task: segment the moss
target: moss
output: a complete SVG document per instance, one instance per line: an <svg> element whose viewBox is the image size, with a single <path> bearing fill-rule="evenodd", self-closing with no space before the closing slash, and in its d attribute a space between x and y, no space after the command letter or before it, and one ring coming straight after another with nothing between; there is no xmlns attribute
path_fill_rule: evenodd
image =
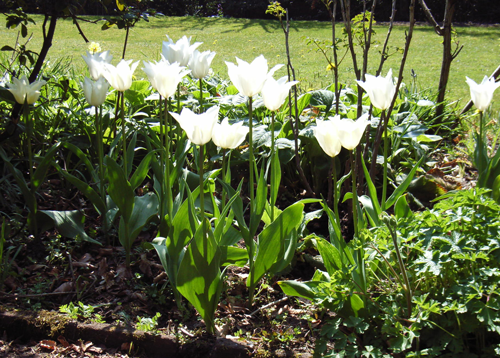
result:
<svg viewBox="0 0 500 358"><path fill-rule="evenodd" d="M50 311L42 310L38 312L37 311L36 316L32 315L27 319L30 325L33 325L38 328L42 329L47 332L48 336L55 337L64 333L67 323L71 321L71 319L60 314L56 312Z"/></svg>

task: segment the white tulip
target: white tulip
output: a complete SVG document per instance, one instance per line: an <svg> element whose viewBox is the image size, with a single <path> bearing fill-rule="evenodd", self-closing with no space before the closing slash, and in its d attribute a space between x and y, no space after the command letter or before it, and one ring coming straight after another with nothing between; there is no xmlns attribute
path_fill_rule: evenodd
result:
<svg viewBox="0 0 500 358"><path fill-rule="evenodd" d="M395 94L396 88L393 81L392 74L392 69L390 69L386 77L379 76L375 76L367 74L365 75L366 81L356 81L367 93L370 99L373 106L379 109L383 110L388 109L390 105Z"/></svg>
<svg viewBox="0 0 500 358"><path fill-rule="evenodd" d="M333 120L316 120L316 126L314 130L314 134L319 144L326 154L332 157L337 156L340 152L342 147L341 142L339 138L337 126Z"/></svg>
<svg viewBox="0 0 500 358"><path fill-rule="evenodd" d="M16 100L19 104L24 104L26 100L27 104L34 104L38 99L40 95L40 88L47 83L43 80L38 81L34 81L31 85L25 75L20 79L12 77L13 83L7 84L9 90L14 96Z"/></svg>
<svg viewBox="0 0 500 358"><path fill-rule="evenodd" d="M122 59L116 67L112 65L107 63L103 64L104 68L103 75L112 87L118 91L124 92L130 88L132 84L132 77L135 70L139 63L139 61L132 63L133 60L127 60Z"/></svg>
<svg viewBox="0 0 500 358"><path fill-rule="evenodd" d="M212 106L207 112L200 114L196 114L187 108L183 108L180 114L170 112L173 118L177 121L188 137L191 142L197 145L203 145L207 143L211 140L214 126L218 119L219 107L217 106Z"/></svg>
<svg viewBox="0 0 500 358"><path fill-rule="evenodd" d="M168 98L175 94L178 84L187 73L191 72L180 66L177 62L171 64L162 56L162 60L154 63L150 62L144 62L145 67L142 69L147 75L152 87L158 91L163 98Z"/></svg>
<svg viewBox="0 0 500 358"><path fill-rule="evenodd" d="M212 134L212 139L215 144L219 147L226 149L233 149L239 146L244 140L249 131L249 127L243 126L243 121L230 125L228 121L228 118L224 118L220 124L216 123L213 129Z"/></svg>
<svg viewBox="0 0 500 358"><path fill-rule="evenodd" d="M110 64L112 60L113 56L111 55L109 51L100 52L96 53L89 53L87 50L87 56L82 55L82 57L85 61L87 65L89 70L90 76L93 80L98 80L102 75L104 68L104 63Z"/></svg>
<svg viewBox="0 0 500 358"><path fill-rule="evenodd" d="M196 49L192 54L191 58L188 65L194 78L201 79L208 75L211 63L216 53L210 51L200 52Z"/></svg>
<svg viewBox="0 0 500 358"><path fill-rule="evenodd" d="M192 45L190 43L192 37L186 38L188 37L184 36L175 43L167 34L168 41L164 41L162 47L162 53L166 60L172 63L177 62L181 66L186 67L195 49L203 43L197 42Z"/></svg>
<svg viewBox="0 0 500 358"><path fill-rule="evenodd" d="M108 82L101 76L96 82L85 76L83 83L81 84L84 92L85 97L88 103L92 106L98 107L103 104L106 99L107 93L109 86Z"/></svg>
<svg viewBox="0 0 500 358"><path fill-rule="evenodd" d="M267 61L262 54L256 58L250 64L236 57L237 65L230 62L226 62L228 69L228 74L234 85L242 95L252 97L258 94L262 89L267 78L272 76L274 72L284 65L278 65L274 67L268 73L268 68Z"/></svg>
<svg viewBox="0 0 500 358"><path fill-rule="evenodd" d="M265 82L261 92L265 106L272 111L277 111L282 105L287 97L292 86L298 83L300 81L292 81L288 82L288 76L284 76L276 81L272 76L267 78Z"/></svg>
<svg viewBox="0 0 500 358"><path fill-rule="evenodd" d="M342 119L338 116L333 117L333 121L337 127L337 131L338 137L342 146L348 150L352 150L357 147L365 131L366 127L369 123L368 116L369 116L368 112L360 117L355 121L349 118L344 118Z"/></svg>
<svg viewBox="0 0 500 358"><path fill-rule="evenodd" d="M474 81L468 77L466 77L466 81L470 88L471 99L476 107L479 111L483 112L487 109L490 104L493 97L494 90L500 86L500 82L495 82L494 78L489 79L485 75L482 81L479 85Z"/></svg>

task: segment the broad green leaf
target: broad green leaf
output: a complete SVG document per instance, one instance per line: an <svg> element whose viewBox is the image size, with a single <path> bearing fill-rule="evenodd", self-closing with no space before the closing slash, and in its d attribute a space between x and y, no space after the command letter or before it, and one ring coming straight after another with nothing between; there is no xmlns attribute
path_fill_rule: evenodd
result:
<svg viewBox="0 0 500 358"><path fill-rule="evenodd" d="M311 96L310 102L311 106L317 107L324 111L325 114L329 112L335 102L335 93L331 91L327 90L317 90L309 92Z"/></svg>
<svg viewBox="0 0 500 358"><path fill-rule="evenodd" d="M382 210L380 206L377 194L377 191L366 166L363 156L361 156L361 160L365 177L366 182L368 187L370 197L372 201L373 205L374 212L378 218L381 214ZM377 226L379 225L378 223Z"/></svg>
<svg viewBox="0 0 500 358"><path fill-rule="evenodd" d="M248 253L246 249L232 246L220 246L221 254L221 266L229 266L229 265L233 266L244 267L248 262Z"/></svg>
<svg viewBox="0 0 500 358"><path fill-rule="evenodd" d="M110 157L106 157L105 162L108 168L108 180L109 184L108 189L108 193L119 209L126 222L129 221L133 211L134 205L134 200L135 196L132 188L125 176L123 169Z"/></svg>
<svg viewBox="0 0 500 358"><path fill-rule="evenodd" d="M266 274L275 262L283 259L285 252L285 238L292 233L292 231L298 227L302 221L304 205L301 203L295 203L284 210L275 220L260 233L257 246L258 250L254 264L247 280L247 285L252 291L260 279Z"/></svg>
<svg viewBox="0 0 500 358"><path fill-rule="evenodd" d="M292 296L301 297L313 301L316 297L316 292L314 289L320 282L304 282L289 280L291 281L279 281L278 283L283 291L287 296Z"/></svg>
<svg viewBox="0 0 500 358"><path fill-rule="evenodd" d="M351 307L355 315L355 317L358 317L358 311L365 307L364 302L358 294L352 294L350 297L350 301Z"/></svg>
<svg viewBox="0 0 500 358"><path fill-rule="evenodd" d="M323 262L327 271L330 276L334 275L336 271L345 269L341 255L339 249L327 241L323 239L317 239L317 247L320 254L323 259Z"/></svg>
<svg viewBox="0 0 500 358"><path fill-rule="evenodd" d="M53 224L58 230L62 236L70 238L74 238L78 236L85 241L87 241L98 245L102 245L101 243L93 239L86 234L84 228L85 217L83 213L77 210L69 211L62 211L40 210L40 212L45 214L52 220Z"/></svg>
<svg viewBox="0 0 500 358"><path fill-rule="evenodd" d="M135 196L135 203L134 208L131 218L130 216L129 228L128 228L130 232L129 236L129 240L134 241L145 226L157 215L158 211L158 201L157 196L152 193L148 193L143 196Z"/></svg>
<svg viewBox="0 0 500 358"><path fill-rule="evenodd" d="M222 289L222 273L220 270L221 252L212 234L211 230L207 230L207 237L204 237L202 225L210 226L207 220L199 226L196 232L194 239L189 246L181 262L177 278L177 286L179 291L196 309L205 322L207 329L210 333L214 333L215 327L214 317Z"/></svg>
<svg viewBox="0 0 500 358"><path fill-rule="evenodd" d="M394 209L397 220L402 220L400 219L411 217L413 214L407 202L405 195L402 195L396 202L395 207Z"/></svg>
<svg viewBox="0 0 500 358"><path fill-rule="evenodd" d="M427 156L422 156L421 158L413 168L402 183L398 186L385 203L384 208L383 206L382 211L385 211L393 205L399 197L403 195L410 184L416 172L419 168L421 164Z"/></svg>
<svg viewBox="0 0 500 358"><path fill-rule="evenodd" d="M64 177L67 180L77 188L86 198L90 200L100 214L103 215L107 212L107 207L99 193L94 190L90 185L71 174L59 168L61 173Z"/></svg>
<svg viewBox="0 0 500 358"><path fill-rule="evenodd" d="M45 179L47 171L52 164L54 156L59 147L59 142L51 147L42 160L35 171L33 176L32 191L36 192L39 187Z"/></svg>
<svg viewBox="0 0 500 358"><path fill-rule="evenodd" d="M130 185L132 189L133 190L134 190L140 185L141 185L143 181L147 175L150 168L149 164L156 154L156 151L152 151L147 154L143 159L132 176L130 180Z"/></svg>
<svg viewBox="0 0 500 358"><path fill-rule="evenodd" d="M251 210L249 229L251 239L255 236L263 214L265 209L265 206L267 202L267 183L264 176L264 170L261 170L260 173L257 185L257 190L255 198L253 203L251 203Z"/></svg>

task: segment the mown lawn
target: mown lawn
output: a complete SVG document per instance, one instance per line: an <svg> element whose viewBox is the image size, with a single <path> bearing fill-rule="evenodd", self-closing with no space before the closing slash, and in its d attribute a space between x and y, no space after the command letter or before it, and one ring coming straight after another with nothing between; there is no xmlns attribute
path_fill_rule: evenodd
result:
<svg viewBox="0 0 500 358"><path fill-rule="evenodd" d="M198 49L218 52L213 64L214 71L227 79L227 68L224 61L235 61L235 55L248 61L263 53L271 66L286 61L284 36L278 21L241 19L182 17L157 17L147 22L143 21L131 30L126 58L137 60L158 60L161 49L161 44L167 34L175 40L184 35L192 36L193 41L204 42ZM457 39L464 48L452 65L452 72L449 84L449 99L465 103L469 98L469 89L465 82L465 75L479 82L484 75L490 75L500 63L500 30L498 26L482 27L457 27ZM305 37L327 40L331 38L331 26L330 22L306 21L292 21L290 39L292 60L303 91L324 87L331 83L333 72L326 71L327 61L314 47L306 44ZM412 84L411 69L417 74L417 85L420 90L435 91L438 83L441 64L441 38L428 26L416 26L405 72L404 80L408 86ZM48 56L51 62L64 58L70 58L77 73L83 73L86 65L80 55L86 51L86 44L70 20L60 20L57 25L55 40ZM97 24L81 22L81 27L89 39L100 43L104 50L110 49L116 60L120 58L126 31L114 28L105 31L101 30L102 21ZM404 47L406 26L399 25L394 28L390 45L396 53L387 60L383 74L390 68L397 73L402 55L394 50ZM380 60L379 52L387 32L387 25L376 25L375 43L371 52L369 72L374 72ZM34 35L28 47L36 52L41 48L42 38L41 26L44 19L40 16L33 16L37 24L29 27ZM355 78L349 53L341 65L341 80L349 85L353 83ZM1 27L0 34L2 45L13 45L18 34L17 29L8 29ZM137 74L138 79L145 76L141 69ZM337 26L337 36L341 36L341 26ZM0 22L5 23L5 17L1 14ZM282 69L277 75L284 75L286 70ZM496 92L495 97L500 99L500 94ZM94 21L98 18L87 18Z"/></svg>

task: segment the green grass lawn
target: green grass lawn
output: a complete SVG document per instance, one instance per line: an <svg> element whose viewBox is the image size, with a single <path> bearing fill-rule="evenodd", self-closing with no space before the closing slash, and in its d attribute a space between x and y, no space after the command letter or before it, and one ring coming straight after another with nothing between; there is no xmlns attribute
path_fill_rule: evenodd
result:
<svg viewBox="0 0 500 358"><path fill-rule="evenodd" d="M249 62L262 53L267 58L270 66L286 62L284 36L278 21L238 19L183 17L158 17L146 22L142 21L130 31L126 58L137 60L159 60L162 42L167 34L175 41L183 35L192 36L192 41L204 42L199 48L203 51L210 50L217 52L213 65L214 71L224 78L228 78L225 61L235 62L235 55ZM465 75L479 82L484 75L490 75L500 63L500 27L457 27L458 40L464 48L452 65L448 99L466 102L470 97ZM327 61L314 47L306 45L304 36L325 40L332 38L330 22L304 21L292 21L290 39L292 61L303 90L322 88L331 83L333 72L326 71ZM416 72L418 89L435 91L439 80L442 53L441 38L428 26L416 26L403 80L410 86L412 79L410 74L411 68ZM48 57L52 62L60 58L70 58L77 73L86 73L85 64L81 57L87 47L71 20L60 20L57 25L55 38ZM103 50L110 50L117 62L121 55L126 31L115 28L103 31L100 24L81 23L82 29L89 39L100 43ZM377 25L375 39L380 43L372 48L368 72L373 73L380 60L379 52L387 32L387 26ZM30 25L29 30L33 32L33 38L29 45L30 49L37 51L41 48L43 16L33 16L38 25ZM347 56L341 65L341 81L351 86L355 79L351 58ZM406 26L395 26L390 44L394 48L404 46ZM18 33L17 29L7 29L3 26L0 30L1 45L14 45ZM390 57L385 66L383 75L391 68L397 73L402 55L398 53ZM496 91L494 101L500 102L500 92ZM139 79L145 76L141 69L136 75ZM282 68L276 75L281 77L286 72ZM5 22L5 17L1 14L0 22ZM340 25L337 33L342 34Z"/></svg>

